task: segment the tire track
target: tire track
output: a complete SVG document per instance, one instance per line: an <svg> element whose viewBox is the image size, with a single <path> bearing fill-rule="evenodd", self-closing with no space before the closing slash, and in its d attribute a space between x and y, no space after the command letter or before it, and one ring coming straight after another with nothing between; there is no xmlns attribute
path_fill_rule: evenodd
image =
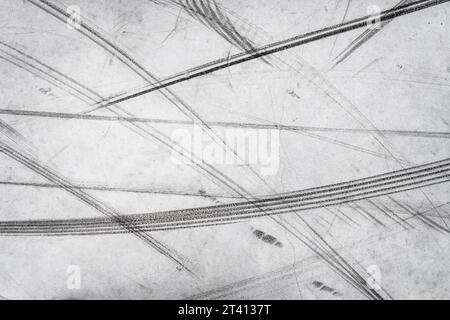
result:
<svg viewBox="0 0 450 320"><path fill-rule="evenodd" d="M176 229L178 225L196 224L200 221L209 223L214 222L238 221L240 219L247 219L264 216L268 214L272 215L292 212L292 210L307 210L362 200L419 188L426 186L448 182L450 170L450 158L441 161L385 174L347 182L281 194L277 197L269 196L257 201L249 202L242 202L198 208L167 211L154 213L129 215L126 217L142 228L153 228ZM81 219L17 221L0 222L0 235L8 231L26 234L28 232L39 233L39 231L57 233L82 232L86 230L93 232L101 230L119 230L114 221L108 219L96 218ZM262 212L254 207L265 209Z"/></svg>

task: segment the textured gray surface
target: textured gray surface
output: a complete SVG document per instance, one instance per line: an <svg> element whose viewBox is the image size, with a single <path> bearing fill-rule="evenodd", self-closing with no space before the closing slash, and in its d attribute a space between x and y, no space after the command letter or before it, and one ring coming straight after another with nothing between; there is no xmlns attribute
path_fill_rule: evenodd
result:
<svg viewBox="0 0 450 320"><path fill-rule="evenodd" d="M134 235L118 234L63 236L7 234L1 223L18 220L91 218L103 216L91 203L102 203L120 215L200 207L240 201L241 195L213 182L194 167L172 161L172 155L149 132L171 137L176 129L189 128L189 118L178 109L182 101L207 123L224 122L295 126L303 130L279 130L279 167L275 174L261 176L264 183L246 165L218 164L213 166L247 191L247 199L358 179L450 158L450 27L450 6L448 2L392 20L338 65L335 59L365 28L352 31L273 54L171 86L167 95L153 92L87 114L122 116L182 121L173 123L137 123L10 114L10 110L81 114L103 98L140 89L158 80L229 55L366 15L368 7L392 8L398 1L360 0L257 0L194 0L32 1L0 0L0 110L1 129L0 189L0 297L11 299L164 299L197 298L356 299L375 298L363 290L376 291L382 298L450 299L448 182L413 190L322 208L286 213L278 217L259 217L232 224L146 233L184 257L194 275ZM65 189L14 158L6 150L16 150L65 178ZM358 278L356 287L333 267L338 258L352 267L351 276ZM63 15L68 7L80 9L82 29ZM373 268L377 270L381 289L370 287ZM305 236L317 247L315 252L305 244ZM316 250L331 257L331 266ZM111 44L107 51L97 36ZM79 271L79 288L72 282ZM226 129L212 125L216 133Z"/></svg>

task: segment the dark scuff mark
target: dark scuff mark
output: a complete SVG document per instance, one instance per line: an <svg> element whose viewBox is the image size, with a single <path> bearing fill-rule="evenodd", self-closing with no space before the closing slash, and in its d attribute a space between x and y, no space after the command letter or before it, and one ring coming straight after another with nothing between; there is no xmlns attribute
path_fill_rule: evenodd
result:
<svg viewBox="0 0 450 320"><path fill-rule="evenodd" d="M260 230L257 229L253 231L253 233L257 238L262 240L264 242L281 248L283 246L282 242L278 241L279 240L275 237Z"/></svg>
<svg viewBox="0 0 450 320"><path fill-rule="evenodd" d="M297 99L300 99L300 96L293 90L288 90L287 93L291 96Z"/></svg>
<svg viewBox="0 0 450 320"><path fill-rule="evenodd" d="M319 281L314 281L313 280L312 285L317 288L321 291L323 291L331 294L335 296L342 296L342 294L333 288L328 286L323 283Z"/></svg>

